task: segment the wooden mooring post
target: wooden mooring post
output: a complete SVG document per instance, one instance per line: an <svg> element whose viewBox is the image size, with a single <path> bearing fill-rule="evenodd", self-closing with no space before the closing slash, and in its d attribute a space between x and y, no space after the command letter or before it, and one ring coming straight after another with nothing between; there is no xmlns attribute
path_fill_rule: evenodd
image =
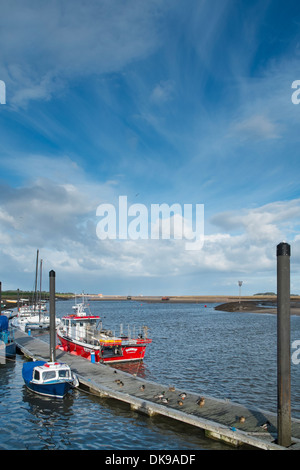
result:
<svg viewBox="0 0 300 470"><path fill-rule="evenodd" d="M290 254L291 252L289 243L281 242L277 247L277 398L277 420L278 444L288 448L291 444L291 362L290 339Z"/></svg>
<svg viewBox="0 0 300 470"><path fill-rule="evenodd" d="M55 309L55 273L52 269L49 273L49 299L50 321L50 361L55 363L56 359L56 331L55 318L56 314Z"/></svg>

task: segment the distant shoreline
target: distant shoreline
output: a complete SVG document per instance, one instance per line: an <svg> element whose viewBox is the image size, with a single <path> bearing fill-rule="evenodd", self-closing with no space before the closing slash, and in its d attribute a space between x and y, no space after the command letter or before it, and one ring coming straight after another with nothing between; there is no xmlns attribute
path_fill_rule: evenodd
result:
<svg viewBox="0 0 300 470"><path fill-rule="evenodd" d="M85 301L119 301L147 303L178 303L214 304L218 304L213 308L218 311L231 312L243 312L267 314L277 314L277 299L275 295L237 296L187 296L132 296L110 295L94 295L84 294ZM290 307L291 311L291 315L300 315L300 296L291 296L291 302ZM55 300L67 300L74 299L75 296L65 294L65 295L58 294ZM10 300L2 310L11 309L17 306L16 302ZM77 299L81 298L81 295L76 295Z"/></svg>
<svg viewBox="0 0 300 470"><path fill-rule="evenodd" d="M218 311L237 312L244 312L264 314L277 314L277 300L276 296L244 296L240 298L237 296L172 296L168 297L150 296L130 296L126 297L122 296L104 296L95 298L94 296L89 296L89 300L102 301L108 300L115 301L138 301L142 303L182 303L211 304L218 304L213 308ZM297 296L291 296L291 315L300 315L300 298Z"/></svg>
<svg viewBox="0 0 300 470"><path fill-rule="evenodd" d="M219 311L236 312L244 312L266 314L277 314L277 300L276 296L270 296L258 295L256 296L241 296L240 298L236 296L165 296L167 297L153 296L88 296L89 300L101 301L105 301L109 300L114 301L137 301L143 303L180 303L215 304L219 304L214 307L214 309ZM291 315L300 315L300 300L299 296L291 296Z"/></svg>
<svg viewBox="0 0 300 470"><path fill-rule="evenodd" d="M97 295L85 294L85 297L91 300L99 301L110 300L118 300L123 301L127 300L143 302L167 302L172 303L176 302L185 303L225 303L239 301L240 298L242 302L243 301L254 301L258 302L265 301L276 302L276 296L242 296L210 295L193 295L171 296L173 295L165 296L154 296L140 295L136 296L132 295L125 296L119 295ZM300 303L300 297L295 296L295 300L298 300ZM291 297L291 300L294 300L294 297Z"/></svg>

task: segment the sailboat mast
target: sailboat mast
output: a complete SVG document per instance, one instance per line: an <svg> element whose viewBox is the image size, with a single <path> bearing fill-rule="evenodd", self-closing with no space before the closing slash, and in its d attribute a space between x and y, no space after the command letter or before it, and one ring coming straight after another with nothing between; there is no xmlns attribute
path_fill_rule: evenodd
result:
<svg viewBox="0 0 300 470"><path fill-rule="evenodd" d="M37 286L38 270L38 262L39 254L39 250L37 250L36 265L35 283L35 287L34 302L34 311L36 311L37 301Z"/></svg>

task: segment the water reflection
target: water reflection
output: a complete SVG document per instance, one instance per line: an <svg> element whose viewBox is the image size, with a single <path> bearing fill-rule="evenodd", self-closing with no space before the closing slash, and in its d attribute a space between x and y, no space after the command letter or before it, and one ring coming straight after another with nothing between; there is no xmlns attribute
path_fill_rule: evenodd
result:
<svg viewBox="0 0 300 470"><path fill-rule="evenodd" d="M145 379L149 377L150 373L146 364L142 361L138 362L126 363L118 363L111 365L107 366L130 374L141 378Z"/></svg>
<svg viewBox="0 0 300 470"><path fill-rule="evenodd" d="M63 446L71 445L71 441L68 438L70 417L73 415L74 395L76 400L76 391L72 390L64 399L53 399L49 397L43 397L36 394L27 389L24 384L22 391L22 397L26 412L26 418L30 426L31 432L29 436L24 436L22 443L26 449L37 449L48 450L59 449ZM60 439L57 438L59 434ZM35 436L33 440L32 436Z"/></svg>

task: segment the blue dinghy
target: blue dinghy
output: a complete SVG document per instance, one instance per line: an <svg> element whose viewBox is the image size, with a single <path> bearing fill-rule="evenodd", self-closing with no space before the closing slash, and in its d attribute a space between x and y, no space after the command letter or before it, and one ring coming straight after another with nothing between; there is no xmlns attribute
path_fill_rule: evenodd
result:
<svg viewBox="0 0 300 470"><path fill-rule="evenodd" d="M23 363L22 375L26 386L32 391L41 395L57 398L63 398L72 387L78 386L78 381L68 365L56 362L36 361Z"/></svg>

